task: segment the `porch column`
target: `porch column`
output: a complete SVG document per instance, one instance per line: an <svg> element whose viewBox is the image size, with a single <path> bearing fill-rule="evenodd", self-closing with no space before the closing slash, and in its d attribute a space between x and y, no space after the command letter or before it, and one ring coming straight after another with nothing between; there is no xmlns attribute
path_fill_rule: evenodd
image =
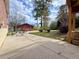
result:
<svg viewBox="0 0 79 59"><path fill-rule="evenodd" d="M72 40L72 13L71 2L70 4L71 1L70 0L66 0L68 7L68 27L67 40L70 44Z"/></svg>

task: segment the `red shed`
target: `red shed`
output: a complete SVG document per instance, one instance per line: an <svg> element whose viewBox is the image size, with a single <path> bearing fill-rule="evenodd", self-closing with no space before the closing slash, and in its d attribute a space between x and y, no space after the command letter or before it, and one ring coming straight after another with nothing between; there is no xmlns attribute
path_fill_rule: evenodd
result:
<svg viewBox="0 0 79 59"><path fill-rule="evenodd" d="M17 28L22 30L25 31L29 31L33 29L33 25L31 25L27 23L23 24L17 25Z"/></svg>

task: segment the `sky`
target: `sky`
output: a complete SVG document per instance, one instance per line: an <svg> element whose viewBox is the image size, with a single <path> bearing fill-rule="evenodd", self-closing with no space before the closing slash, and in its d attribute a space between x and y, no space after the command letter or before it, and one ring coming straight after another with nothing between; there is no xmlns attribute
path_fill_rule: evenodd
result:
<svg viewBox="0 0 79 59"><path fill-rule="evenodd" d="M32 24L36 24L37 21L35 21L33 15L32 14L33 8L34 10L33 2L32 1L34 0L9 0L10 2L10 7L9 5L10 9L10 15L14 15L17 11L17 13L22 15L25 16L26 20L26 22ZM52 4L49 8L50 12L50 16L49 14L50 21L55 20L56 17L58 13L59 7L64 4L65 4L66 1L64 0L53 0Z"/></svg>

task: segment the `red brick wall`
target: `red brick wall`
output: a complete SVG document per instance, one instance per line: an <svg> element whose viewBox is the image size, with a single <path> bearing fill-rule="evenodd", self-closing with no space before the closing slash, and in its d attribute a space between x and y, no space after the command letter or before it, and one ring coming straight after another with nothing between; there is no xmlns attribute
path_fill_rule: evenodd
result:
<svg viewBox="0 0 79 59"><path fill-rule="evenodd" d="M2 23L1 27L7 27L7 23L5 22L7 22L6 18L7 20L7 16L5 4L4 0L0 0L0 23Z"/></svg>

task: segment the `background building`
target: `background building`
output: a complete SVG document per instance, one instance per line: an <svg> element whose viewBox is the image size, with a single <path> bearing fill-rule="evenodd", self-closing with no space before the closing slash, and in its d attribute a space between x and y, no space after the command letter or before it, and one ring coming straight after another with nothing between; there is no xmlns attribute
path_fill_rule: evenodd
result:
<svg viewBox="0 0 79 59"><path fill-rule="evenodd" d="M29 31L33 29L33 25L31 25L27 23L19 25L17 25L17 29L19 29L23 31Z"/></svg>

